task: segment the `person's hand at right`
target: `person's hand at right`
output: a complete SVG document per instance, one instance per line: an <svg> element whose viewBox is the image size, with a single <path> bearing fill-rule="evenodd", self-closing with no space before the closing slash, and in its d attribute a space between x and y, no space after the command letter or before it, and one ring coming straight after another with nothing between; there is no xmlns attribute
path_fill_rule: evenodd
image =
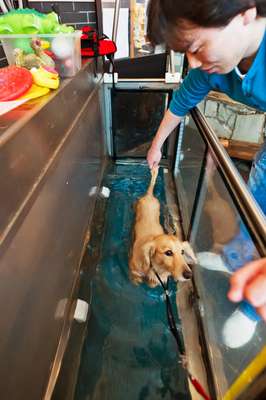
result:
<svg viewBox="0 0 266 400"><path fill-rule="evenodd" d="M162 155L161 148L153 144L152 144L148 151L147 156L147 161L150 169L154 168L152 167L157 167L161 159Z"/></svg>
<svg viewBox="0 0 266 400"><path fill-rule="evenodd" d="M230 280L231 287L227 297L234 302L238 302L244 299L248 300L256 309L256 310L266 322L266 258L262 258L251 262L247 264L243 267L237 270L232 276Z"/></svg>

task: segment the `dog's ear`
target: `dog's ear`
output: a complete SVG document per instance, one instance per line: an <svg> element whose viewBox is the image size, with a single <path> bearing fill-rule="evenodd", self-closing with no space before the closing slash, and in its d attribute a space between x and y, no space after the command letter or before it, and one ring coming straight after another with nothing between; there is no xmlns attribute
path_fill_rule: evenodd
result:
<svg viewBox="0 0 266 400"><path fill-rule="evenodd" d="M184 253L183 254L185 261L189 264L193 264L197 263L197 259L193 250L189 242L188 241L184 241L183 243L182 241L182 249Z"/></svg>
<svg viewBox="0 0 266 400"><path fill-rule="evenodd" d="M145 275L148 272L151 267L151 258L155 252L155 247L154 240L153 242L152 240L145 243L141 246L139 247L134 249L133 256L133 262L137 269L142 271Z"/></svg>

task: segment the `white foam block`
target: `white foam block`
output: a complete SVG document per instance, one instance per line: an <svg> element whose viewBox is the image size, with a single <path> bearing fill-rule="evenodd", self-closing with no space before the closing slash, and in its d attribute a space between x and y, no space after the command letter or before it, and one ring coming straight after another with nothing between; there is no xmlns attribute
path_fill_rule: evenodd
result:
<svg viewBox="0 0 266 400"><path fill-rule="evenodd" d="M100 190L100 195L105 198L109 198L110 194L110 189L107 187L103 186Z"/></svg>
<svg viewBox="0 0 266 400"><path fill-rule="evenodd" d="M247 344L252 338L256 330L257 322L252 320L240 310L236 309L232 315L228 318L224 325L222 332L223 340L225 345L230 348L235 349L243 346Z"/></svg>
<svg viewBox="0 0 266 400"><path fill-rule="evenodd" d="M82 323L86 322L88 313L88 309L89 307L88 303L83 300L78 299L77 301L76 308L74 314L74 319L78 322Z"/></svg>

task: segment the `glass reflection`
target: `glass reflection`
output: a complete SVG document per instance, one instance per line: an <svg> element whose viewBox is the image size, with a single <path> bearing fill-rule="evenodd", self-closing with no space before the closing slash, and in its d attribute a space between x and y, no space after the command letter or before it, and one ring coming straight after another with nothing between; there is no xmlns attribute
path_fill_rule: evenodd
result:
<svg viewBox="0 0 266 400"><path fill-rule="evenodd" d="M114 148L116 156L121 157L145 157L155 134L163 117L168 101L169 93L150 91L126 91L116 91L112 93L112 114L113 126Z"/></svg>

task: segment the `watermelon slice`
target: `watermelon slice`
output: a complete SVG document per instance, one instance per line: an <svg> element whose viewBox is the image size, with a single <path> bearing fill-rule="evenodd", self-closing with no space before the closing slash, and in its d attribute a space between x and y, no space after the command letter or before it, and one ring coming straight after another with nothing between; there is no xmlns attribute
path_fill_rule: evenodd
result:
<svg viewBox="0 0 266 400"><path fill-rule="evenodd" d="M24 68L15 66L11 66L5 67L0 69L0 101L7 101L14 100L18 98L28 91L31 87L33 82L32 77L30 71Z"/></svg>

